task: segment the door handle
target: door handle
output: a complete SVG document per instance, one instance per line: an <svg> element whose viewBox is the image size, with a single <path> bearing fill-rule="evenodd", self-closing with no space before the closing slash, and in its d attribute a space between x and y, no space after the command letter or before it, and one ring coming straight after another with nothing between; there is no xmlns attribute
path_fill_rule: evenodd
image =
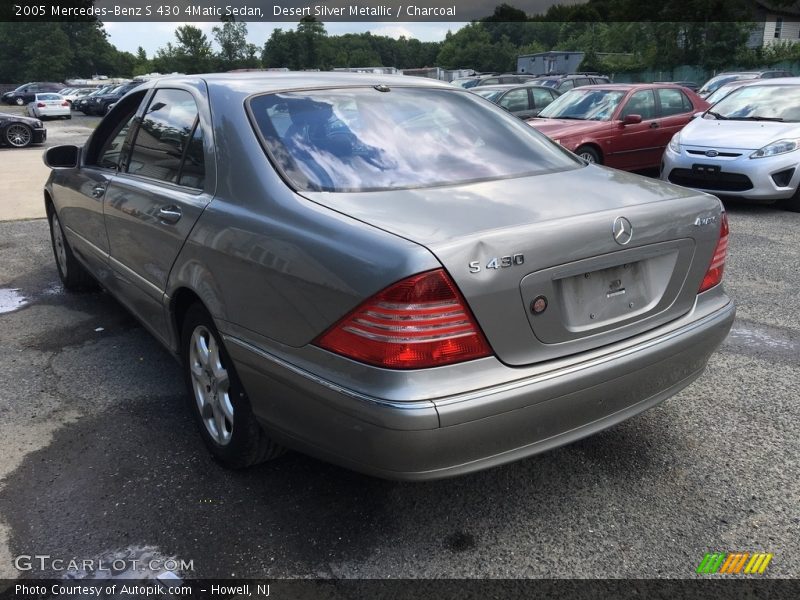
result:
<svg viewBox="0 0 800 600"><path fill-rule="evenodd" d="M168 206L159 208L158 215L160 220L165 223L172 224L176 223L181 219L182 213L179 207L173 206Z"/></svg>
<svg viewBox="0 0 800 600"><path fill-rule="evenodd" d="M106 184L97 184L92 188L91 193L92 197L96 198L100 198L105 194Z"/></svg>
<svg viewBox="0 0 800 600"><path fill-rule="evenodd" d="M652 129L659 128L660 126L661 125L657 122L653 122L648 126Z"/></svg>

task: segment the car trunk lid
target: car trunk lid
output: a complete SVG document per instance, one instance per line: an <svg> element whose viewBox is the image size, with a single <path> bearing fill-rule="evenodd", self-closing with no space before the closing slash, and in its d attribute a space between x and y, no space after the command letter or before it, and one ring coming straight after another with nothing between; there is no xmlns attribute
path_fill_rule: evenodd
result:
<svg viewBox="0 0 800 600"><path fill-rule="evenodd" d="M508 365L523 365L587 350L635 335L679 317L691 309L718 239L720 206L717 198L643 177L591 165L582 169L529 177L436 188L352 193L303 192L309 199L427 247L446 268L463 293L494 351ZM633 237L616 241L614 226L624 218ZM536 299L545 298L546 310L534 315L530 306Z"/></svg>

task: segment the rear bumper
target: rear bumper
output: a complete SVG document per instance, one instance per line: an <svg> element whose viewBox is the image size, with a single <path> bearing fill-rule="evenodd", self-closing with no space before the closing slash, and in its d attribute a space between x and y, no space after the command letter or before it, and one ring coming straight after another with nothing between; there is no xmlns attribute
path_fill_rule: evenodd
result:
<svg viewBox="0 0 800 600"><path fill-rule="evenodd" d="M596 433L652 407L684 388L702 373L710 355L726 337L736 313L730 301L710 314L665 334L582 363L577 360L572 365L538 375L448 397L404 403L373 398L320 379L238 339L226 336L227 346L250 397L257 417L275 438L290 447L361 472L392 479L423 480L455 476L518 460Z"/></svg>

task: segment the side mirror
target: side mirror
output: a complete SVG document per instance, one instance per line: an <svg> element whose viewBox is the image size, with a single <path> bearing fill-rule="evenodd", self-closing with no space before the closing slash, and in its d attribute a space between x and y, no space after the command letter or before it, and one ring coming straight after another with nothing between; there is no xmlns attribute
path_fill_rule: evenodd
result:
<svg viewBox="0 0 800 600"><path fill-rule="evenodd" d="M624 117L623 121L623 125L627 125L638 124L642 122L642 116L638 114L629 114Z"/></svg>
<svg viewBox="0 0 800 600"><path fill-rule="evenodd" d="M46 150L43 156L43 159L46 166L52 169L70 169L77 168L80 162L80 147L73 145L61 145L52 147Z"/></svg>

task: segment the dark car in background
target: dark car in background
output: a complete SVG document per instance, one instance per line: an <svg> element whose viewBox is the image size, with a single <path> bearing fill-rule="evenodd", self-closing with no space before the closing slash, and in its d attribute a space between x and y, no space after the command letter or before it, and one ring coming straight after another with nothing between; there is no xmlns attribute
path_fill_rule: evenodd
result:
<svg viewBox="0 0 800 600"><path fill-rule="evenodd" d="M140 82L131 82L114 87L111 91L91 97L87 97L88 101L81 110L88 115L104 115L109 111L110 107L114 104L130 91L142 83Z"/></svg>
<svg viewBox="0 0 800 600"><path fill-rule="evenodd" d="M475 93L500 106L519 118L525 119L537 116L541 110L562 94L556 90L539 86L525 85L480 86L471 90Z"/></svg>
<svg viewBox="0 0 800 600"><path fill-rule="evenodd" d="M63 83L43 82L33 82L24 84L9 92L2 95L2 100L5 104L23 106L33 101L36 94L41 93L52 92L56 93L64 88Z"/></svg>
<svg viewBox="0 0 800 600"><path fill-rule="evenodd" d="M530 125L587 161L626 170L639 170L659 167L664 150L674 134L682 128L692 119L695 112L706 110L709 105L703 99L684 87L673 85L641 84L608 84L581 87L567 92L541 111L538 117L527 121Z"/></svg>
<svg viewBox="0 0 800 600"><path fill-rule="evenodd" d="M108 93L113 90L116 86L108 85L100 88L86 95L75 100L72 105L73 110L78 110L88 115L88 104L92 98Z"/></svg>
<svg viewBox="0 0 800 600"><path fill-rule="evenodd" d="M766 79L789 77L793 77L790 72L783 70L763 70L759 71L725 72L709 79L697 92L699 96L705 98L721 86L734 81L741 80Z"/></svg>
<svg viewBox="0 0 800 600"><path fill-rule="evenodd" d="M504 73L487 77L484 77L479 80L475 87L493 85L516 84L524 83L535 80L537 78L532 75L526 74Z"/></svg>
<svg viewBox="0 0 800 600"><path fill-rule="evenodd" d="M46 130L41 120L19 115L0 113L0 145L9 146L15 148L22 148L30 145L43 143L46 139Z"/></svg>
<svg viewBox="0 0 800 600"><path fill-rule="evenodd" d="M609 77L594 74L575 74L571 75L555 75L541 76L536 78L534 84L555 89L562 93L574 88L590 85L609 83Z"/></svg>

